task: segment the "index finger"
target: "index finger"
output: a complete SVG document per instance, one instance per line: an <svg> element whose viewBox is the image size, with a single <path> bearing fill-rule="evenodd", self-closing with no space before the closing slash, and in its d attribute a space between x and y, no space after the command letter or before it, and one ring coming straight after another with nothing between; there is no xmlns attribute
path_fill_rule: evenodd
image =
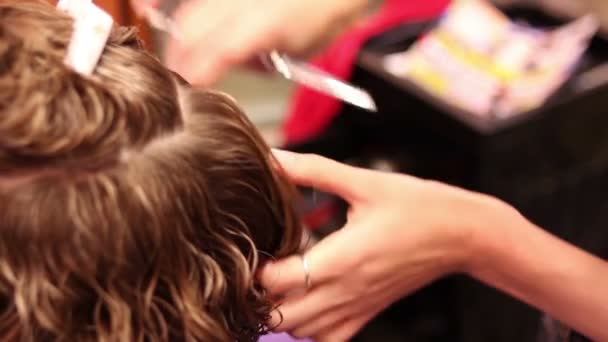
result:
<svg viewBox="0 0 608 342"><path fill-rule="evenodd" d="M316 155L305 155L279 150L273 150L273 154L289 178L298 185L303 186L309 186L313 188L339 196L350 202L363 199L369 189L371 177L369 173L365 170L353 167Z"/></svg>

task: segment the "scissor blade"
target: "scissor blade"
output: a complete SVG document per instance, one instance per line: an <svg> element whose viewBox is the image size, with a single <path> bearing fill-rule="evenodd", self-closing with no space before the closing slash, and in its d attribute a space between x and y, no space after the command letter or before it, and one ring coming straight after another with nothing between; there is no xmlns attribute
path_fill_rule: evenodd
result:
<svg viewBox="0 0 608 342"><path fill-rule="evenodd" d="M375 102L368 92L338 79L319 69L305 63L297 62L286 56L280 55L276 52L272 52L270 58L276 70L286 78L330 96L339 99L356 106L372 112L377 112L377 107Z"/></svg>
<svg viewBox="0 0 608 342"><path fill-rule="evenodd" d="M368 92L351 85L307 64L293 61L289 57L280 55L278 52L274 51L270 55L270 59L275 69L286 78L330 96L344 101L353 105L367 110L373 112L377 112L377 107L373 99ZM181 39L181 33L173 20L161 12L151 7L144 9L149 24L153 27L169 34L175 39Z"/></svg>

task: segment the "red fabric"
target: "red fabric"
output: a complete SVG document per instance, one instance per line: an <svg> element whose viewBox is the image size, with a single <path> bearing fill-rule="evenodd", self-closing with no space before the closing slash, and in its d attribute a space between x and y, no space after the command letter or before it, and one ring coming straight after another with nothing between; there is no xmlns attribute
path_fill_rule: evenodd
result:
<svg viewBox="0 0 608 342"><path fill-rule="evenodd" d="M382 9L362 26L354 29L344 35L323 54L312 61L314 65L342 79L348 80L351 76L360 50L369 39L405 22L432 18L438 16L448 4L450 0L386 0ZM301 87L297 89L291 104L290 112L284 128L284 132L288 143L295 143L307 140L314 137L325 129L339 112L343 106L342 102L329 97L307 88Z"/></svg>

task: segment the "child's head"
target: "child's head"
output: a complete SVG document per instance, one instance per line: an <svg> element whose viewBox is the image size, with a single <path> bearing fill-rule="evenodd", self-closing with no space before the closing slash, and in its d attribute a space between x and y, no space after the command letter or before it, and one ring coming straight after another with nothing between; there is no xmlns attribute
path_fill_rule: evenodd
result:
<svg viewBox="0 0 608 342"><path fill-rule="evenodd" d="M42 1L0 0L0 340L139 341L167 340L226 341L255 339L272 306L255 282L255 271L268 255L280 257L298 250L301 231L290 205L291 186L273 167L268 147L232 100L215 92L191 89L141 49L133 29L115 28L93 77L83 77L62 63L72 32L72 19Z"/></svg>

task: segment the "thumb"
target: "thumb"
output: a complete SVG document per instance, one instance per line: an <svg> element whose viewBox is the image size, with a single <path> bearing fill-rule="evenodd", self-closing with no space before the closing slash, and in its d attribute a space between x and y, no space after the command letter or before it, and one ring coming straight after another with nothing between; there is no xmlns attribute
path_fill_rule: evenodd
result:
<svg viewBox="0 0 608 342"><path fill-rule="evenodd" d="M298 185L311 187L315 189L337 195L350 202L359 200L365 197L364 191L368 186L371 179L370 175L366 170L349 166L317 155L310 155L298 154L281 150L273 150L273 154L282 168L290 179Z"/></svg>

